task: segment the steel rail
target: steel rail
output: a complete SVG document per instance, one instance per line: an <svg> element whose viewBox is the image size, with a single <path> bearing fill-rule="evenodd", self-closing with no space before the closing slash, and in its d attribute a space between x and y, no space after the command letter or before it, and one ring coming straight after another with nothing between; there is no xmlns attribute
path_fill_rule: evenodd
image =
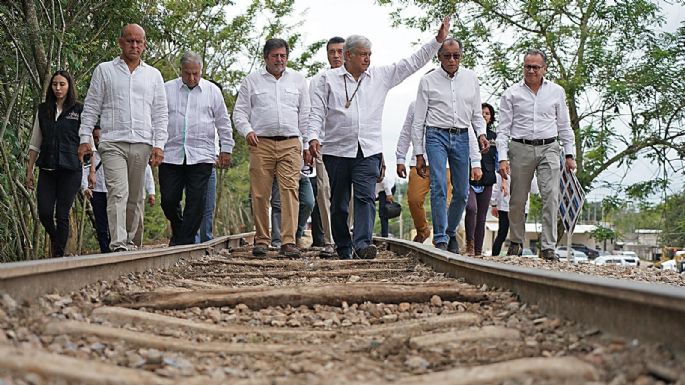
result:
<svg viewBox="0 0 685 385"><path fill-rule="evenodd" d="M375 238L375 243L387 243L388 250L401 254L413 253L419 260L437 271L456 278L463 278L466 282L477 285L485 284L492 288L501 288L512 291L525 303L537 305L545 313L584 323L600 330L621 336L635 343L645 341L662 343L679 354L685 354L685 288L660 284L654 284L524 267L467 257L439 250L431 246L403 240L384 238Z"/></svg>
<svg viewBox="0 0 685 385"><path fill-rule="evenodd" d="M6 293L19 301L28 300L49 293L67 293L78 289L88 284L106 280L113 280L122 275L153 269L161 269L171 267L182 258L197 258L207 255L211 255L222 249L240 247L241 238L251 243L254 233L243 233L219 237L204 243L192 245L145 249L136 251L88 255L7 263L0 265L0 293Z"/></svg>

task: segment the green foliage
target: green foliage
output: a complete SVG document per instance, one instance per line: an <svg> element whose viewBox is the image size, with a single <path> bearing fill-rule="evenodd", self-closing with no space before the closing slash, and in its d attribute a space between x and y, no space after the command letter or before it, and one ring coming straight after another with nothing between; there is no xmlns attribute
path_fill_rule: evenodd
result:
<svg viewBox="0 0 685 385"><path fill-rule="evenodd" d="M591 236L598 242L603 242L616 239L619 237L619 234L610 228L599 225L591 232Z"/></svg>
<svg viewBox="0 0 685 385"><path fill-rule="evenodd" d="M589 189L607 168L624 165L630 166L640 156L645 156L661 165L667 164L680 171L678 161L685 155L684 132L681 128L685 122L685 98L682 92L685 82L685 23L675 33L659 32L664 20L660 3L644 0L631 0L620 2L604 0L464 0L379 0L379 4L393 7L393 22L422 30L432 29L444 15L453 15L452 35L463 38L466 56L464 62L468 67L477 64L483 68L481 83L494 95L499 95L509 86L521 79L522 54L529 48L540 48L548 54L549 77L559 83L565 90L577 146L576 157L579 169L578 177L582 185Z"/></svg>
<svg viewBox="0 0 685 385"><path fill-rule="evenodd" d="M322 47L323 41L303 47L298 30L299 23L288 23L295 0L252 0L241 5L229 0L111 0L53 1L19 0L0 4L0 116L8 117L7 124L0 119L0 148L2 152L0 178L0 260L17 260L39 258L46 255L45 234L38 220L34 194L24 188L29 138L37 105L43 99L50 75L57 69L67 69L75 76L78 94L84 99L94 67L121 54L116 40L122 27L129 23L138 23L145 29L148 46L143 60L160 69L166 81L179 76L178 59L184 50L194 50L204 57L204 77L221 83L228 109L232 111L240 81L250 72L262 65L261 50L264 41L270 37L282 37L291 44L290 66L309 74L317 71L323 65L312 60L314 52ZM220 234L247 230L251 227L248 194L246 142L235 133L236 145L233 155L233 168L220 172L215 233ZM152 243L165 243L169 233L168 224L160 208L158 193L156 206L146 208L145 239ZM98 248L88 220L84 229L83 249L93 251ZM79 227L82 208L76 208L72 224ZM77 227L72 230L72 236L82 230Z"/></svg>

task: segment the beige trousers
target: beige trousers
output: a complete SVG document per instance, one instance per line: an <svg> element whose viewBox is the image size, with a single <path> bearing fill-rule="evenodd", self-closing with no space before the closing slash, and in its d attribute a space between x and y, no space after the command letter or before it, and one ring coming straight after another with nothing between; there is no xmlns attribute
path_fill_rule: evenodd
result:
<svg viewBox="0 0 685 385"><path fill-rule="evenodd" d="M523 244L525 237L525 207L534 173L536 173L542 204L542 221L541 250L555 249L557 240L557 221L559 206L559 196L561 161L560 156L561 148L557 141L546 145L534 146L511 141L509 145L509 156L511 175L511 189L509 213L510 229L510 241Z"/></svg>
<svg viewBox="0 0 685 385"><path fill-rule="evenodd" d="M149 161L152 145L140 143L112 142L100 142L99 149L105 176L105 182L107 189L107 213L111 240L109 249L127 248L133 245L135 236L143 216L145 170Z"/></svg>
<svg viewBox="0 0 685 385"><path fill-rule="evenodd" d="M302 156L302 146L299 138L295 138L278 141L260 136L258 146L248 146L250 163L249 167L252 202L253 217L255 225L255 244L268 245L272 242L269 229L269 210L274 175L278 183L281 201L281 236L282 244L295 244L295 235L298 223L299 205L299 185Z"/></svg>

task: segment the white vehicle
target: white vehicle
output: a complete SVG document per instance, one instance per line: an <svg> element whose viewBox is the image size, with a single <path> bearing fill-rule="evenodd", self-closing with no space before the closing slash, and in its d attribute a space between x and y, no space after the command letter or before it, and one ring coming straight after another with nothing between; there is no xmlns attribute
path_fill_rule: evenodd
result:
<svg viewBox="0 0 685 385"><path fill-rule="evenodd" d="M589 261L588 255L579 250L571 249L571 261L579 263L588 263ZM556 255L558 256L560 261L568 261L566 247L558 247L555 251Z"/></svg>
<svg viewBox="0 0 685 385"><path fill-rule="evenodd" d="M640 260L636 253L632 251L623 251L620 256L624 259L629 266L635 267L639 267L640 263Z"/></svg>
<svg viewBox="0 0 685 385"><path fill-rule="evenodd" d="M596 265L604 265L625 266L630 266L626 260L622 256L616 255L608 255L606 256L601 256L596 258L592 263Z"/></svg>
<svg viewBox="0 0 685 385"><path fill-rule="evenodd" d="M521 257L532 258L536 258L538 257L537 254L533 253L531 249L529 248L523 248Z"/></svg>
<svg viewBox="0 0 685 385"><path fill-rule="evenodd" d="M676 263L675 259L672 259L661 263L661 268L664 270L669 270L676 271Z"/></svg>

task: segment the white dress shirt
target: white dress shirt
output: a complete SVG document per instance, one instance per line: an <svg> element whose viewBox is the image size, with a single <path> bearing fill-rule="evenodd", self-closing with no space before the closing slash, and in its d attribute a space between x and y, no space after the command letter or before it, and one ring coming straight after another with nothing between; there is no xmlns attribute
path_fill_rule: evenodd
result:
<svg viewBox="0 0 685 385"><path fill-rule="evenodd" d="M313 76L309 81L309 90L310 100L310 104L311 106L312 102L311 98L315 95L316 87L316 86L320 80L322 73L322 72ZM323 131L320 134L319 140L322 144L323 143L325 135ZM311 111L310 109L310 113L311 115Z"/></svg>
<svg viewBox="0 0 685 385"><path fill-rule="evenodd" d="M392 190L392 189L395 185L395 183L394 178L386 175L382 181L376 183L376 187L375 189L376 195L377 197L379 193L383 191L385 192L386 196L390 196L393 195Z"/></svg>
<svg viewBox="0 0 685 385"><path fill-rule="evenodd" d="M565 99L565 92L562 87L544 78L543 83L536 94L522 81L508 88L502 96L500 102L498 133L496 141L500 161L508 159L509 139L543 139L554 138L558 136L566 154L574 155L575 138L570 123L568 108Z"/></svg>
<svg viewBox="0 0 685 385"><path fill-rule="evenodd" d="M144 143L163 149L167 139L167 104L163 78L157 69L141 61L139 66L131 73L126 63L119 57L111 61L99 64L95 70L84 103L79 134L81 143L88 143L95 124L100 120L102 142Z"/></svg>
<svg viewBox="0 0 685 385"><path fill-rule="evenodd" d="M322 132L325 134L321 153L335 156L351 158L355 158L360 144L364 158L382 152L382 115L387 92L428 63L441 46L434 38L411 56L391 65L368 68L359 78L360 85L344 66L324 72L317 83L315 93L312 97L312 109L308 133L308 140L318 139L321 143ZM345 108L346 99L345 82L346 81L348 99L357 90L349 108Z"/></svg>
<svg viewBox="0 0 685 385"><path fill-rule="evenodd" d="M503 180L500 174L496 173L497 182L493 187L491 199L491 206L496 206L498 210L507 212L509 211L510 191L510 179ZM539 190L535 173L531 182L530 191L526 202L525 209L526 215L529 211L530 201L530 194L539 194Z"/></svg>
<svg viewBox="0 0 685 385"><path fill-rule="evenodd" d="M189 165L204 163L214 163L216 159L216 143L217 131L221 144L221 152L231 153L234 146L231 123L221 91L216 85L204 79L200 79L198 85L191 90L183 82L180 77L165 83L169 115L168 133L169 138L164 149L164 163L182 165L184 161Z"/></svg>
<svg viewBox="0 0 685 385"><path fill-rule="evenodd" d="M417 155L425 153L425 130L427 126L445 129L450 128L469 128L469 151L472 167L480 167L481 157L476 136L485 135L486 127L482 114L479 81L474 71L460 67L454 76L450 78L448 73L441 67L427 74L421 79L417 93L414 120L412 130L412 142Z"/></svg>
<svg viewBox="0 0 685 385"><path fill-rule="evenodd" d="M300 136L303 140L303 149L308 148L308 142L305 135L310 108L310 98L306 80L303 75L293 70L286 68L278 80L264 68L250 74L242 81L234 109L233 116L236 128L243 136L247 136L250 132L255 132L257 136Z"/></svg>
<svg viewBox="0 0 685 385"><path fill-rule="evenodd" d="M106 183L105 185L104 167L101 163L101 159L98 151L93 151L92 160L94 163L96 168L95 175L96 182L92 192L98 192L107 193ZM151 166L148 164L145 171L145 190L148 195L155 195L156 188L152 171ZM88 176L90 171L90 167L84 167L82 175L81 188L82 192L88 188Z"/></svg>
<svg viewBox="0 0 685 385"><path fill-rule="evenodd" d="M412 126L414 115L415 105L415 101L412 101L409 106L406 115L400 134L397 145L396 154L396 163L406 165L406 155L412 141ZM410 161L410 167L414 167L416 164L416 154L414 149L412 149L412 155ZM428 165L427 159L425 164Z"/></svg>

